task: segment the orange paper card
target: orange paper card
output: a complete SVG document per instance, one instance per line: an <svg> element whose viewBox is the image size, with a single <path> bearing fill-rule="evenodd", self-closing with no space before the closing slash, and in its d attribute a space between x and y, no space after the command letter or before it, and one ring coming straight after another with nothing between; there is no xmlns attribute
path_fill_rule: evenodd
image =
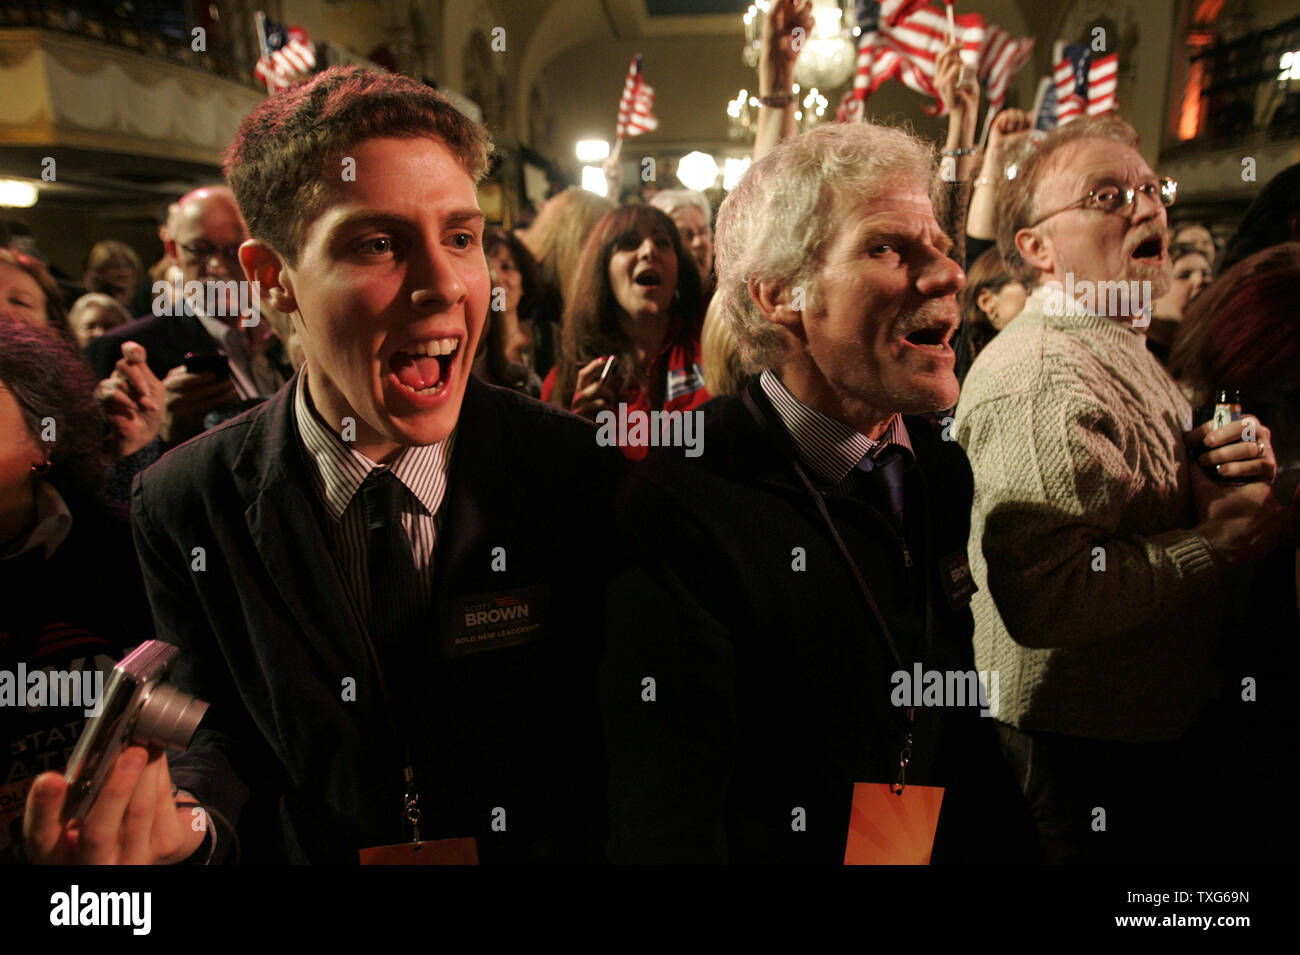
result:
<svg viewBox="0 0 1300 955"><path fill-rule="evenodd" d="M943 787L906 785L901 795L895 795L891 785L883 783L855 783L844 861L844 865L927 865L930 861L944 791Z"/></svg>
<svg viewBox="0 0 1300 955"><path fill-rule="evenodd" d="M422 841L418 845L411 843L366 848L359 851L360 864L365 865L478 865L476 838L468 837L429 841Z"/></svg>

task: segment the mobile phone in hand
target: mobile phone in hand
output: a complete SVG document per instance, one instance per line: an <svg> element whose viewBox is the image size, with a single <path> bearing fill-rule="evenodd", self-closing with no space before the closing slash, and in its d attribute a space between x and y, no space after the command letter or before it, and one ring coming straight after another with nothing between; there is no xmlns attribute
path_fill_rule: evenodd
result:
<svg viewBox="0 0 1300 955"><path fill-rule="evenodd" d="M198 354L191 352L185 354L184 366L190 374L212 373L219 380L229 379L231 375L228 356L220 353L215 353Z"/></svg>

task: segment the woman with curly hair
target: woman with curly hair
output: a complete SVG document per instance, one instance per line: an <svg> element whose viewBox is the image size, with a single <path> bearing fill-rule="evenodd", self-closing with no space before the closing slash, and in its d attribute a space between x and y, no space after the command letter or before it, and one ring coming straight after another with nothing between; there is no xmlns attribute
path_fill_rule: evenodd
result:
<svg viewBox="0 0 1300 955"><path fill-rule="evenodd" d="M700 341L702 315L700 275L672 220L663 212L650 206L625 206L608 213L599 223L584 248L563 320L563 355L543 389L543 399L595 421L599 412L625 403L630 411L687 411L711 398L703 382ZM623 453L632 461L645 457L646 447L626 446ZM610 357L615 358L614 370L601 380Z"/></svg>

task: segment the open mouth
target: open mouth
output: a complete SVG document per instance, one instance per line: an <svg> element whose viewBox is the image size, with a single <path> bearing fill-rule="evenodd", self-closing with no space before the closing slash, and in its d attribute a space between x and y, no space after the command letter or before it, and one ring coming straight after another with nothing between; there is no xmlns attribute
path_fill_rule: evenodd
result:
<svg viewBox="0 0 1300 955"><path fill-rule="evenodd" d="M409 393L424 396L432 396L441 392L449 381L452 367L459 353L461 339L457 337L447 337L411 343L393 354L387 362L400 387Z"/></svg>
<svg viewBox="0 0 1300 955"><path fill-rule="evenodd" d="M658 287L662 282L662 278L658 272L652 269L648 269L636 275L634 278L635 283L644 287Z"/></svg>
<svg viewBox="0 0 1300 955"><path fill-rule="evenodd" d="M947 341L952 329L949 325L935 325L917 329L906 336L904 340L913 346L942 350L947 349Z"/></svg>
<svg viewBox="0 0 1300 955"><path fill-rule="evenodd" d="M1159 259L1163 253L1163 242L1159 236L1151 236L1140 243L1136 246L1132 254L1132 258L1137 259Z"/></svg>

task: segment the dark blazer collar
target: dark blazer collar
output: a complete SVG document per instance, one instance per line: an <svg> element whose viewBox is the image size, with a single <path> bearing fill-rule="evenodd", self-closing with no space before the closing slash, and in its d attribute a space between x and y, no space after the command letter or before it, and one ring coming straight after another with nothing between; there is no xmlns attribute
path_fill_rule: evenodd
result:
<svg viewBox="0 0 1300 955"><path fill-rule="evenodd" d="M369 665L361 621L350 601L321 522L328 519L316 496L294 418L293 396L299 372L274 395L250 412L251 422L232 469L237 491L245 503L244 519L269 575L293 617L308 634L320 634L324 640L310 640L332 666L353 673L361 672Z"/></svg>
<svg viewBox="0 0 1300 955"><path fill-rule="evenodd" d="M246 505L245 518L253 539L287 606L308 632L323 633L334 657L356 667L365 666L362 622L344 596L346 592L321 521L329 520L315 493L294 418L294 392L300 371L274 395L251 412L252 420L232 469L237 488ZM510 470L502 461L505 430L500 400L495 391L472 376L468 380L457 427L435 556L434 607L456 588L455 571L469 564L469 550L481 541L490 513L496 519L517 496L510 490ZM337 603L345 603L349 610L340 614Z"/></svg>

